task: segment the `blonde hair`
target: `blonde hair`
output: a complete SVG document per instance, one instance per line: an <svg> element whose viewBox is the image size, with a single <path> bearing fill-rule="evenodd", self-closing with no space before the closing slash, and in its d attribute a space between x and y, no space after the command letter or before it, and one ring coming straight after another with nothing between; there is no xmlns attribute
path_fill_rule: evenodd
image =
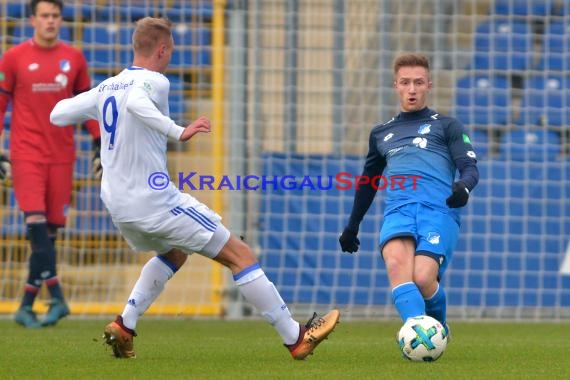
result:
<svg viewBox="0 0 570 380"><path fill-rule="evenodd" d="M132 37L133 49L135 53L144 56L149 56L155 50L159 43L164 42L172 37L172 22L164 18L145 17L137 21Z"/></svg>
<svg viewBox="0 0 570 380"><path fill-rule="evenodd" d="M398 75L397 74L400 68L404 67L417 66L425 68L428 74L430 69L429 65L429 61L427 57L421 54L413 53L407 53L397 56L394 60L393 65L393 69L394 75Z"/></svg>

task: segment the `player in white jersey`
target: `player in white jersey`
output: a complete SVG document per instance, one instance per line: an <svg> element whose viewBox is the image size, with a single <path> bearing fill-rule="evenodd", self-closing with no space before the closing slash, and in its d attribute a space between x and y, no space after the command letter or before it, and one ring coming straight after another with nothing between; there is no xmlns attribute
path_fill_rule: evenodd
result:
<svg viewBox="0 0 570 380"><path fill-rule="evenodd" d="M305 326L296 322L276 288L266 276L248 245L230 233L222 223L220 216L188 194L182 193L171 182L162 190L153 190L148 181L151 175L158 172L167 173L166 156L167 138L185 142L198 133L210 132L210 121L203 116L183 128L169 118L168 102L169 80L162 74L169 64L174 45L169 20L147 17L138 21L133 36L134 61L131 67L99 84L96 88L72 98L60 101L51 112L51 122L57 125L67 125L93 118L99 121L101 128L101 157L103 169L101 197L122 235L135 251L156 251L157 255L146 263L129 297L123 313L105 327L104 338L118 358L134 358L133 340L137 321L163 290L165 284L186 261L188 254L195 252L217 261L230 269L236 284L246 300L253 304L277 331L294 359L304 359L332 332L339 319L339 311L334 309L322 317L312 318Z"/></svg>

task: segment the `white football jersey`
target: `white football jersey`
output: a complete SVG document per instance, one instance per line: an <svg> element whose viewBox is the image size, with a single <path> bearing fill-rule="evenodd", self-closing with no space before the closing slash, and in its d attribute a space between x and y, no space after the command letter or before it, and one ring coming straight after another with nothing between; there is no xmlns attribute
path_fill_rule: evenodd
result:
<svg viewBox="0 0 570 380"><path fill-rule="evenodd" d="M90 119L98 119L101 131L101 160L103 168L101 187L101 197L114 220L124 222L141 220L148 216L166 212L177 206L180 201L180 193L176 186L165 177L168 173L166 162L167 137L178 140L184 128L176 124L169 116L168 96L169 90L169 81L163 74L138 67L130 67L117 75L107 79L91 90L61 101L56 105L51 114L51 122L57 125L68 125Z"/></svg>

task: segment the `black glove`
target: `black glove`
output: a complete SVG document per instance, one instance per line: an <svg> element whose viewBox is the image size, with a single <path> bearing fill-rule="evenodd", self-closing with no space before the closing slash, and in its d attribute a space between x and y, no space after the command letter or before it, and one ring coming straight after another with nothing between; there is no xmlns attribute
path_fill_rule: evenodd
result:
<svg viewBox="0 0 570 380"><path fill-rule="evenodd" d="M10 175L11 171L11 163L7 156L1 153L0 154L0 180L3 180Z"/></svg>
<svg viewBox="0 0 570 380"><path fill-rule="evenodd" d="M467 204L469 197L469 190L463 182L459 181L453 184L452 189L452 195L446 199L446 204L451 208L459 208L464 206Z"/></svg>
<svg viewBox="0 0 570 380"><path fill-rule="evenodd" d="M92 145L93 147L92 170L94 178L99 179L101 179L103 170L101 162L100 153L101 143L101 139L99 138L95 138Z"/></svg>
<svg viewBox="0 0 570 380"><path fill-rule="evenodd" d="M358 231L355 231L346 227L339 238L339 242L341 246L342 251L345 252L353 253L358 251L360 243L359 239L357 237Z"/></svg>

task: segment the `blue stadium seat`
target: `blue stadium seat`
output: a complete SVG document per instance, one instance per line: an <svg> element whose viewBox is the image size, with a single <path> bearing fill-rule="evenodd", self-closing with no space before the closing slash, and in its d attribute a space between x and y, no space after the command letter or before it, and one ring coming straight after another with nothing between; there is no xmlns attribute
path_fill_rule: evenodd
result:
<svg viewBox="0 0 570 380"><path fill-rule="evenodd" d="M545 17L551 15L553 11L553 0L494 0L494 3L490 10L492 15L499 16L524 16Z"/></svg>
<svg viewBox="0 0 570 380"><path fill-rule="evenodd" d="M91 77L92 87L95 87L110 76L111 75L109 75L105 73L102 73L94 72Z"/></svg>
<svg viewBox="0 0 570 380"><path fill-rule="evenodd" d="M199 20L200 21L211 21L213 14L213 8L212 1L206 0L201 0L197 1L193 0L177 0L167 9L166 16L174 22L190 22Z"/></svg>
<svg viewBox="0 0 570 380"><path fill-rule="evenodd" d="M166 6L163 1L158 2L153 0L130 0L128 5L117 2L110 2L106 5L97 6L96 19L103 22L128 21L135 21L147 16L165 16L176 23L194 23L202 21L207 22L211 21L213 13L213 8L212 1L208 0L182 0L172 1Z"/></svg>
<svg viewBox="0 0 570 380"><path fill-rule="evenodd" d="M561 152L561 145L560 136L555 132L543 129L535 128L537 129L517 130L509 131L502 136L500 145L499 160L522 161L528 160L533 161L549 161L557 159Z"/></svg>
<svg viewBox="0 0 570 380"><path fill-rule="evenodd" d="M570 24L564 20L553 20L545 26L541 48L541 54L537 69L541 71L566 71L570 70Z"/></svg>
<svg viewBox="0 0 570 380"><path fill-rule="evenodd" d="M111 65L118 64L119 60L119 53L117 50L119 27L113 24L89 24L84 27L83 32L83 51L89 65L91 67L97 68L98 67L107 68Z"/></svg>
<svg viewBox="0 0 570 380"><path fill-rule="evenodd" d="M177 122L182 123L184 119L185 112L184 101L185 103L184 94L184 79L179 75L168 74L167 77L170 82L169 103L170 113L170 117Z"/></svg>
<svg viewBox="0 0 570 380"><path fill-rule="evenodd" d="M28 6L28 2L16 1L8 0L6 6L6 13L7 17L17 19L21 19L29 16Z"/></svg>
<svg viewBox="0 0 570 380"><path fill-rule="evenodd" d="M470 139L477 155L477 160L485 159L489 156L491 149L491 142L487 132L483 130L476 129L469 132Z"/></svg>
<svg viewBox="0 0 570 380"><path fill-rule="evenodd" d="M68 228L69 233L80 235L104 235L106 236L119 235L117 228L115 227L109 214L100 198L100 185L82 185L75 195L74 200L74 204L76 211L75 219L70 221Z"/></svg>
<svg viewBox="0 0 570 380"><path fill-rule="evenodd" d="M93 19L96 13L95 12L96 8L95 4L85 4L74 2L66 1L68 2L64 2L64 6L62 12L63 19L72 21L75 20L79 21L84 20L88 21Z"/></svg>
<svg viewBox="0 0 570 380"><path fill-rule="evenodd" d="M564 74L544 72L546 73L529 76L525 82L520 115L516 122L519 125L540 125L546 127L560 127L570 125L570 78Z"/></svg>
<svg viewBox="0 0 570 380"><path fill-rule="evenodd" d="M511 106L511 88L509 79L505 76L499 75L492 75L474 74L462 77L456 82L454 115L463 123L468 126L505 126L510 122Z"/></svg>
<svg viewBox="0 0 570 380"><path fill-rule="evenodd" d="M157 5L155 1L151 0L130 0L128 5L118 2L109 2L105 5L98 6L95 15L97 21L102 22L136 21L147 16L155 16L149 9L155 9L155 4L158 8L156 9L161 9L162 5Z"/></svg>
<svg viewBox="0 0 570 380"><path fill-rule="evenodd" d="M473 191L474 198L479 198L484 199L488 197L491 191L490 188L491 182L489 179L498 175L491 172L491 164L495 160L485 160L478 163L479 176L480 178L479 182Z"/></svg>
<svg viewBox="0 0 570 380"><path fill-rule="evenodd" d="M82 128L79 133L77 133L75 137L76 153L76 160L74 164L74 179L87 179L92 178L92 169L91 165L92 155L92 138L88 131L84 128Z"/></svg>
<svg viewBox="0 0 570 380"><path fill-rule="evenodd" d="M129 26L118 26L114 24L106 24L98 23L85 26L83 33L83 51L88 63L90 67L99 68L107 68L115 66L120 67L126 67L132 64L133 55L131 43L133 27Z"/></svg>
<svg viewBox="0 0 570 380"><path fill-rule="evenodd" d="M95 8L95 4L77 4L68 1L63 4L62 16L64 20L73 20L82 19L87 20L91 18ZM6 5L7 16L11 18L18 19L29 17L29 1L13 1L9 0Z"/></svg>
<svg viewBox="0 0 570 380"><path fill-rule="evenodd" d="M133 61L134 57L132 46L132 35L135 27L129 26L121 26L119 29L119 39L120 53L119 55L122 68L123 67L127 67L131 65Z"/></svg>
<svg viewBox="0 0 570 380"><path fill-rule="evenodd" d="M26 230L23 213L22 213L17 204L13 188L9 188L4 191L4 189L2 190L7 199L5 199L5 207L1 205L0 206L4 208L1 212L2 216L0 228L0 233L3 238L13 237L14 238L21 238L26 236Z"/></svg>
<svg viewBox="0 0 570 380"><path fill-rule="evenodd" d="M482 22L477 26L474 35L474 50L473 63L471 68L477 70L503 70L501 71L513 70L524 71L531 67L533 55L533 48L531 28L527 20L519 20L511 18L493 18Z"/></svg>
<svg viewBox="0 0 570 380"><path fill-rule="evenodd" d="M74 165L74 179L87 179L91 178L91 155L84 153L78 152Z"/></svg>
<svg viewBox="0 0 570 380"><path fill-rule="evenodd" d="M558 6L554 6L553 14L556 16L562 16L564 17L570 15L570 0L559 0L558 2Z"/></svg>
<svg viewBox="0 0 570 380"><path fill-rule="evenodd" d="M172 57L170 67L177 67L186 68L200 66L211 66L211 30L208 28L200 28L196 29L189 27L184 24L180 24L173 29L173 36L175 44L175 48Z"/></svg>

